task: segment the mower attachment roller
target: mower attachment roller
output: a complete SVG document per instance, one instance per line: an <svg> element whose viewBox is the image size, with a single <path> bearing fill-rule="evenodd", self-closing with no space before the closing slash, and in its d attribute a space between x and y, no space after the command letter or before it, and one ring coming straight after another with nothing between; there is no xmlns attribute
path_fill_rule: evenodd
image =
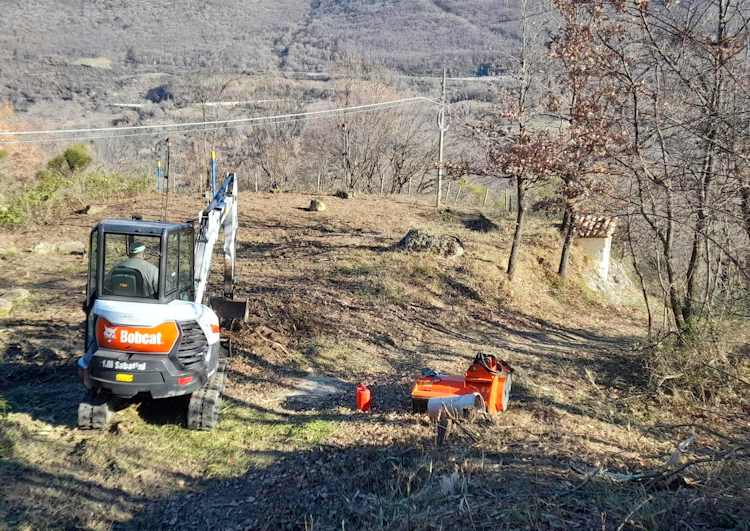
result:
<svg viewBox="0 0 750 531"><path fill-rule="evenodd" d="M469 410L478 408L474 398L480 398L482 402L481 406L489 413L494 414L506 411L508 407L513 370L507 363L493 355L478 353L474 361L463 375L454 375L442 374L429 369L423 369L422 376L416 381L411 393L413 412L430 412L432 406L433 413L439 412L442 404L452 409Z"/></svg>

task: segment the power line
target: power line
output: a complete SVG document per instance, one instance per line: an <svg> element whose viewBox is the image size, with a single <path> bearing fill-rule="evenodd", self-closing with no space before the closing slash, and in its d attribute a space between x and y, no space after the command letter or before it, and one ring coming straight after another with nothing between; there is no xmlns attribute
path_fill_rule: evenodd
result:
<svg viewBox="0 0 750 531"><path fill-rule="evenodd" d="M170 133L179 135L200 132L207 132L231 129L239 129L249 127L259 127L307 120L326 119L334 119L341 115L348 115L388 110L404 104L401 100L394 102L387 102L375 108L345 108L330 110L331 114L310 116L306 113L298 113L290 118L283 118L289 115L280 115L263 117L266 121L256 121L252 123L244 123L224 125L216 127L201 127L177 130ZM163 134L162 130L136 133L109 135L81 136L73 136L43 139L0 141L0 145L35 144L53 144L62 142L81 141L91 141L156 136ZM126 128L114 128L114 130L123 130ZM331 113L339 112L335 115Z"/></svg>
<svg viewBox="0 0 750 531"><path fill-rule="evenodd" d="M30 136L92 133L146 130L168 130L216 125L226 125L244 123L260 122L268 120L287 118L298 118L369 109L377 109L383 107L412 103L427 102L436 103L429 98L418 96L419 97L403 98L398 100L347 107L268 116L251 117L234 119L211 121L146 125L136 126L93 128L23 131L0 131L0 137L7 136ZM0 141L0 144L9 143Z"/></svg>

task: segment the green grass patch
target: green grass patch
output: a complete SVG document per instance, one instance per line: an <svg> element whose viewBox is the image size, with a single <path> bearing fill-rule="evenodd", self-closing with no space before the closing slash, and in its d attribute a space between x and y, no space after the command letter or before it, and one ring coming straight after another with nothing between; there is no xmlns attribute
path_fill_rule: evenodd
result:
<svg viewBox="0 0 750 531"><path fill-rule="evenodd" d="M171 420L151 421L145 419L135 404L117 413L114 419L116 429L102 432L80 432L70 429L74 420L60 409L75 411L75 402L65 398L54 403L46 399L40 400L37 408L15 412L11 402L28 397L28 393L20 393L11 399L0 398L0 411L5 411L0 418L0 458L11 458L25 466L59 466L75 470L82 464L104 477L115 474L122 485L140 481L141 476L156 485L170 486L174 478L189 476L197 479L234 477L242 475L252 467L264 467L274 463L274 449L305 449L321 443L337 429L338 423L311 416L299 415L293 416L227 403L222 412L221 420L214 430L207 432L189 430L181 425L179 412L174 411ZM16 441L24 441L23 447L16 445Z"/></svg>
<svg viewBox="0 0 750 531"><path fill-rule="evenodd" d="M139 460L133 463L132 472L137 472L144 462L180 463L182 468L202 477L225 478L242 474L252 466L264 466L269 464L268 450L281 447L308 447L319 443L336 430L336 423L311 417L297 416L290 418L280 414L256 410L252 408L228 404L222 410L220 422L214 430L206 432L188 430L178 424L153 424L142 420L133 407L117 415L118 419L133 427L115 443L140 446L143 450Z"/></svg>

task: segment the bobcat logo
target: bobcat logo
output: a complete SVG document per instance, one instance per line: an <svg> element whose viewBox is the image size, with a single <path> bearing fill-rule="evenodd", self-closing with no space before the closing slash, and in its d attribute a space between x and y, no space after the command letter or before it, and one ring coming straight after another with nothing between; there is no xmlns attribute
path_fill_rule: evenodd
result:
<svg viewBox="0 0 750 531"><path fill-rule="evenodd" d="M117 329L114 327L107 327L105 326L103 334L104 338L106 339L108 343L111 343L115 338L116 333Z"/></svg>

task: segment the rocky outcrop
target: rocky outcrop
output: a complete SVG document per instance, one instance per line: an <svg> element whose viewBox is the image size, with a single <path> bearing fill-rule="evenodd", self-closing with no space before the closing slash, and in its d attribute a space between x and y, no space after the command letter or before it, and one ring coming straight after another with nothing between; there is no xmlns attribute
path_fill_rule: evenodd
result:
<svg viewBox="0 0 750 531"><path fill-rule="evenodd" d="M86 247L83 242L75 240L55 243L47 242L40 242L34 245L31 250L32 253L42 255L57 254L61 254L84 255L86 252Z"/></svg>
<svg viewBox="0 0 750 531"><path fill-rule="evenodd" d="M432 252L449 258L462 256L464 253L464 246L460 239L454 236L444 235L435 235L423 230L415 229L410 229L397 245L397 248L405 251L416 252Z"/></svg>
<svg viewBox="0 0 750 531"><path fill-rule="evenodd" d="M325 204L322 200L318 199L312 199L308 208L308 211L315 212L321 212L326 210L327 208Z"/></svg>

